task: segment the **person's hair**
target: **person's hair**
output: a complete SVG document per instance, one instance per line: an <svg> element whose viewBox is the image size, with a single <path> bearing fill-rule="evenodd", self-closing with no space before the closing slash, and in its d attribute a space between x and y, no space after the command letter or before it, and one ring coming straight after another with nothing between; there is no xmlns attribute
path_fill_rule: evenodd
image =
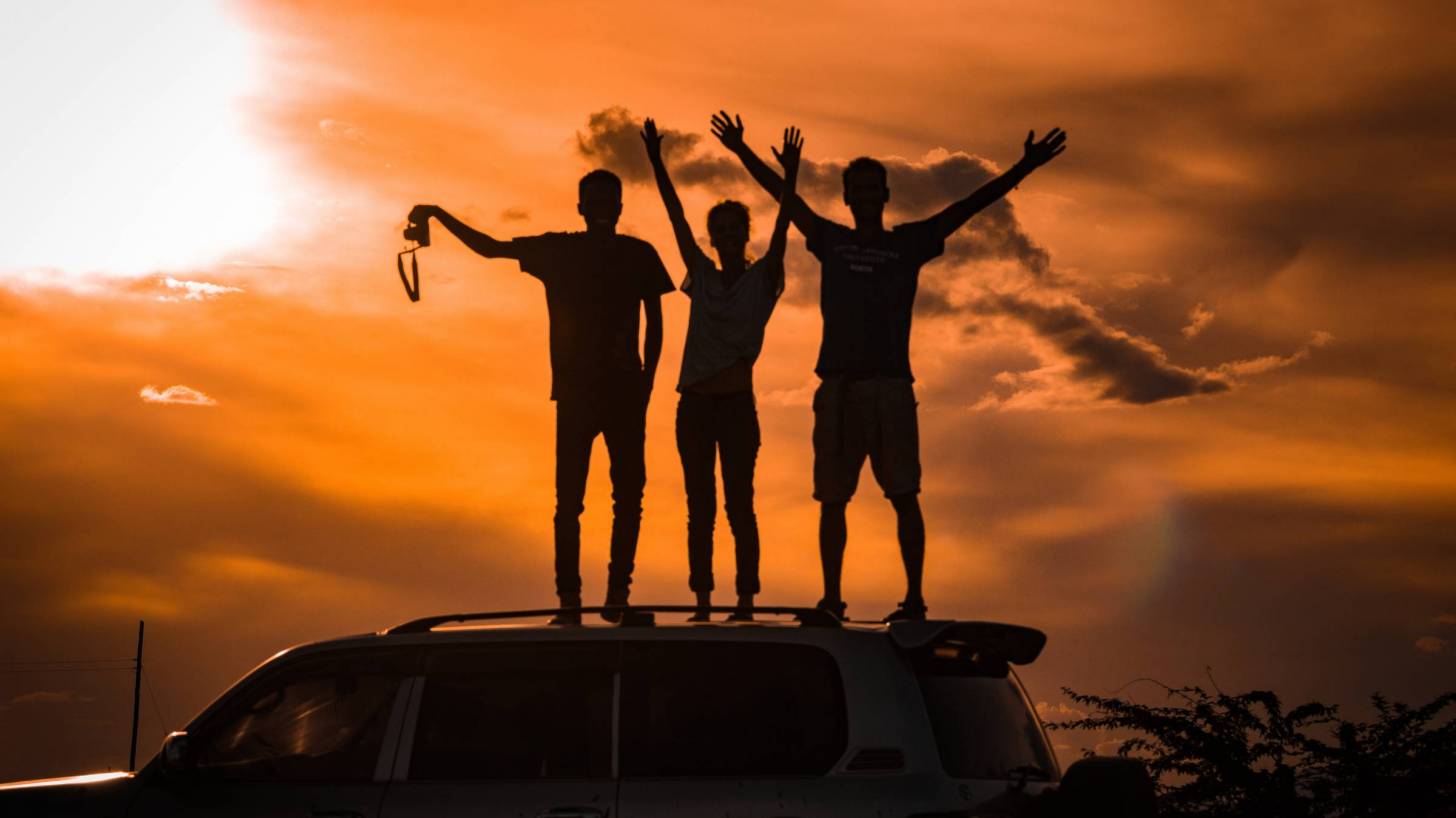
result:
<svg viewBox="0 0 1456 818"><path fill-rule="evenodd" d="M707 221L710 231L715 220L732 215L736 215L741 218L746 228L751 227L751 219L749 210L743 203L730 199L725 199L712 207L707 215Z"/></svg>
<svg viewBox="0 0 1456 818"><path fill-rule="evenodd" d="M595 169L580 178L578 188L580 198L582 198L587 188L594 186L609 186L614 189L620 199L622 191L622 182L616 174L603 169Z"/></svg>
<svg viewBox="0 0 1456 818"><path fill-rule="evenodd" d="M847 185L851 174L869 171L877 173L883 186L888 187L888 179L886 167L880 162L872 158L863 156L854 159L848 164L843 172L842 181Z"/></svg>

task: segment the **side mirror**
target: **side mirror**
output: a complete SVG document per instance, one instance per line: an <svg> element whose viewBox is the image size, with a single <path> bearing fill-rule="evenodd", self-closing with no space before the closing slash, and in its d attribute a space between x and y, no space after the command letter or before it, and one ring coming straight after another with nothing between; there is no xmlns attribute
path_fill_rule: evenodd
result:
<svg viewBox="0 0 1456 818"><path fill-rule="evenodd" d="M163 770L169 774L184 774L194 769L196 764L196 759L187 731L174 731L165 738L162 747L160 759Z"/></svg>
<svg viewBox="0 0 1456 818"><path fill-rule="evenodd" d="M1120 757L1092 757L1082 759L1072 764L1063 775L1056 799L1059 808L1055 814L1082 818L1152 818L1157 814L1154 783L1144 764L1136 759Z"/></svg>

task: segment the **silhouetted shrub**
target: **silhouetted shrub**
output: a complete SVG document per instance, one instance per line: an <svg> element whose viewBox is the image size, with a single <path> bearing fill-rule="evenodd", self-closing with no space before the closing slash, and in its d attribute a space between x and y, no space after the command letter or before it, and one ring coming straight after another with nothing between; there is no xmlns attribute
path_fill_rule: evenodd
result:
<svg viewBox="0 0 1456 818"><path fill-rule="evenodd" d="M1050 729L1110 731L1117 735L1132 734L1116 752L1143 760L1156 780L1159 814L1168 818L1191 816L1295 818L1456 817L1456 721L1451 718L1456 692L1447 692L1420 708L1392 702L1377 694L1372 699L1377 718L1367 723L1341 720L1337 707L1311 702L1286 710L1276 694L1263 690L1231 695L1194 686L1166 689L1170 704L1153 706L1063 689L1068 697L1091 712L1086 717L1049 725Z"/></svg>

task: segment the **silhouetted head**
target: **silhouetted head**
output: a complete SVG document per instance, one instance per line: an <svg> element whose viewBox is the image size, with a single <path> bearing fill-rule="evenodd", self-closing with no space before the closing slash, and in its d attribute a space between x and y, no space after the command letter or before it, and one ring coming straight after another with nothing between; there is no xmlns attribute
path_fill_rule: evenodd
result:
<svg viewBox="0 0 1456 818"><path fill-rule="evenodd" d="M585 174L579 181L578 212L585 220L588 230L614 231L622 209L622 182L616 175L606 170L598 169Z"/></svg>
<svg viewBox="0 0 1456 818"><path fill-rule="evenodd" d="M889 192L886 169L882 163L869 157L859 157L849 163L843 173L843 198L858 222L867 217L877 221L882 216L884 208L889 199Z"/></svg>
<svg viewBox="0 0 1456 818"><path fill-rule="evenodd" d="M750 226L750 216L748 208L737 200L724 200L715 205L709 212L707 217L708 229L711 245L721 254L743 256L749 238Z"/></svg>

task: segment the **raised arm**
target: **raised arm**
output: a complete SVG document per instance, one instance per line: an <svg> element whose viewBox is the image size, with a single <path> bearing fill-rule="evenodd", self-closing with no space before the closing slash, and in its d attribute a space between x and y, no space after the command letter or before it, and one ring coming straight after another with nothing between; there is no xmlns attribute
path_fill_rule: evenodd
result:
<svg viewBox="0 0 1456 818"><path fill-rule="evenodd" d="M772 286L776 294L783 291L785 273L784 263L790 207L787 203L797 200L796 185L803 142L802 136L796 126L785 129L782 150L773 149L774 157L784 169L783 192L765 260L770 265Z"/></svg>
<svg viewBox="0 0 1456 818"><path fill-rule="evenodd" d="M1038 141L1034 141L1034 131L1029 131L1024 146L1024 155L1018 162L1005 172L985 183L965 198L954 203L933 218L937 232L942 240L950 236L978 212L1006 195L1031 173L1065 150L1066 133L1059 128L1055 128Z"/></svg>
<svg viewBox="0 0 1456 818"><path fill-rule="evenodd" d="M730 115L724 110L712 116L711 125L713 133L731 152L735 153L753 178L775 199L779 201L796 227L806 235L816 232L823 219L813 211L803 199L791 190L789 196L784 197L784 182L777 173L755 154L746 144L743 137L744 127L740 117Z"/></svg>
<svg viewBox="0 0 1456 818"><path fill-rule="evenodd" d="M649 159L652 165L657 185L668 215L681 256L689 271L695 269L699 263L707 258L697 243L663 160L661 150L662 138L652 118L647 118L640 134L645 144Z"/></svg>
<svg viewBox="0 0 1456 818"><path fill-rule="evenodd" d="M479 255L489 258L518 258L511 242L498 240L465 224L438 206L422 204L414 207L408 216L410 223L422 223L433 217L464 244Z"/></svg>

